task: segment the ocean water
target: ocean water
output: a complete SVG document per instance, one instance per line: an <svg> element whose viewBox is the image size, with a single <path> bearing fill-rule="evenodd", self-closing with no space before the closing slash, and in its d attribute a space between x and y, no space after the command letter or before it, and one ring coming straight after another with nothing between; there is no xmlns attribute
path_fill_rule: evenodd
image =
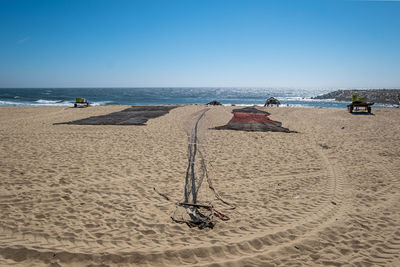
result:
<svg viewBox="0 0 400 267"><path fill-rule="evenodd" d="M339 102L332 99L324 100L315 100L310 98L318 95L332 91L335 89L325 89L309 90L305 89L275 88L0 88L0 106L73 106L76 97L83 97L94 106L99 105L141 105L190 104L205 104L213 100L217 100L224 105L242 105L246 106L259 105L264 105L266 99L272 96L279 99L282 106L297 107L346 108L347 102ZM373 107L386 107L383 105L376 105Z"/></svg>

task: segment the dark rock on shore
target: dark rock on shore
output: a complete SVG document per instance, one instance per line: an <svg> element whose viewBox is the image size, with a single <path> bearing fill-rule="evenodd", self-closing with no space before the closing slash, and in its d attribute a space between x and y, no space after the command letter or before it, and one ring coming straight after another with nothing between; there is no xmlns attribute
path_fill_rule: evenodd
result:
<svg viewBox="0 0 400 267"><path fill-rule="evenodd" d="M365 102L371 102L383 104L388 104L392 105L395 104L399 104L399 99L398 97L400 93L400 89L372 89L370 90L339 90L335 91L319 96L313 97L313 99L334 99L337 101L345 101L352 102L352 95L356 93L358 97L363 97Z"/></svg>

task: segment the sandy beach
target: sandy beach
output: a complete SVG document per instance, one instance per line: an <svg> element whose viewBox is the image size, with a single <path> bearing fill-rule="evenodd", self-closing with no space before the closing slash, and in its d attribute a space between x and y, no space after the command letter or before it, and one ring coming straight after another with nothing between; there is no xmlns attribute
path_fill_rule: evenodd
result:
<svg viewBox="0 0 400 267"><path fill-rule="evenodd" d="M231 219L227 221L217 220L214 229L190 228L186 225L173 222L171 216L184 195L184 182L187 163L187 128L194 116L206 106L190 105L175 108L167 115L149 120L146 126L110 126L54 125L60 123L123 110L128 106L103 106L80 109L65 107L0 107L0 266L293 266L400 266L400 109L373 109L373 115L351 115L345 109L289 108L260 108L271 113L270 118L281 122L283 126L299 133L249 132L210 129L225 124L230 120L232 107L216 106L207 111L201 125L202 134L201 145L214 186L222 198L237 208L231 210L208 191L206 182L202 186L201 201L210 202ZM163 193L170 201L157 193Z"/></svg>

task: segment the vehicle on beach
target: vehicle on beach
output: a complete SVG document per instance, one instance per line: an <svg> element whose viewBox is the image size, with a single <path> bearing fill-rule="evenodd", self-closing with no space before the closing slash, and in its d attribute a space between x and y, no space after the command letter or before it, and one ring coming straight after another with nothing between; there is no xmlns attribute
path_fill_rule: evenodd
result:
<svg viewBox="0 0 400 267"><path fill-rule="evenodd" d="M353 111L359 111L361 107L361 109L367 111L369 113L371 113L372 110L371 107L374 103L373 102L365 103L355 103L353 102L347 106L350 113L353 113Z"/></svg>
<svg viewBox="0 0 400 267"><path fill-rule="evenodd" d="M74 105L75 109L77 107L90 107L90 103L84 98L77 97L75 102Z"/></svg>
<svg viewBox="0 0 400 267"><path fill-rule="evenodd" d="M353 94L352 98L353 102L351 104L347 105L348 111L351 113L353 113L353 111L359 111L360 109L363 110L368 111L366 112L371 113L371 106L375 104L372 102L365 102L363 97L357 98L357 94Z"/></svg>

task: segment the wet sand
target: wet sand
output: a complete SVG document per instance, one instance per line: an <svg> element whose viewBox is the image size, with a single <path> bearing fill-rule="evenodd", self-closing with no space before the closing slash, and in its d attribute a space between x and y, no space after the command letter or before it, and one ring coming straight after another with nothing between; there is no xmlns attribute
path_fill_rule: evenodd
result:
<svg viewBox="0 0 400 267"><path fill-rule="evenodd" d="M190 228L186 225L174 223L170 217L176 208L175 203L182 200L187 162L187 128L194 117L205 106L185 106L174 109L164 116L149 120L146 126L108 125L53 125L58 123L77 120L124 110L127 106L104 106L82 109L59 107L28 108L0 107L0 266L86 266L90 265L131 266L282 266L294 265L315 266L327 265L340 266L400 266L400 109L373 109L374 115L351 115L346 110L328 109L267 108L271 119L298 133L260 132L246 132L210 129L225 124L232 118L231 110L238 107L209 107L201 126L201 145L214 186L223 199L235 205L237 209L231 210L208 192L206 182L202 186L201 201L209 202L232 219L225 221L217 220L214 229ZM155 192L154 188L172 200L170 202Z"/></svg>

